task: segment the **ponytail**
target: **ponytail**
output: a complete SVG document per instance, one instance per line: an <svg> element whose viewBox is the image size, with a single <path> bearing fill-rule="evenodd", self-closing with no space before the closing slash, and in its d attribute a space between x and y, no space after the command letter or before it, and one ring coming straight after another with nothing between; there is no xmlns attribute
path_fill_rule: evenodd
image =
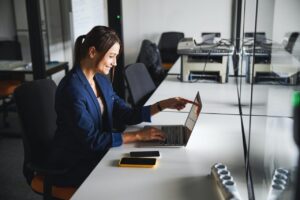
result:
<svg viewBox="0 0 300 200"><path fill-rule="evenodd" d="M85 35L80 35L76 40L74 50L75 51L74 54L74 66L76 66L80 65L80 61L81 59L84 55L83 52L84 54L83 50L85 49L82 48L84 40L83 42L83 39L87 36Z"/></svg>

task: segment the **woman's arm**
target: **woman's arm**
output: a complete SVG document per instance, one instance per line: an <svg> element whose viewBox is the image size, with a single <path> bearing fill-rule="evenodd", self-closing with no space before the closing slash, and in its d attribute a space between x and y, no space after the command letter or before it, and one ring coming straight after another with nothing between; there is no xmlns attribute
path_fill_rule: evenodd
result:
<svg viewBox="0 0 300 200"><path fill-rule="evenodd" d="M182 110L186 105L186 104L190 102L190 101L180 97L173 97L175 98L171 98L160 101L152 105L151 106L150 110L151 116L152 116L163 110L167 108L172 109Z"/></svg>

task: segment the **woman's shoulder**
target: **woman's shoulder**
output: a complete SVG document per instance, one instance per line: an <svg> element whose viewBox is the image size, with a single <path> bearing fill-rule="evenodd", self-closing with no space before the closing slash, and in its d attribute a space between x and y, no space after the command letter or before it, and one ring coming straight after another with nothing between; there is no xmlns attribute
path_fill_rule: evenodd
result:
<svg viewBox="0 0 300 200"><path fill-rule="evenodd" d="M78 73L76 72L79 71L75 68L72 68L66 75L66 76L62 79L61 84L76 85L78 85L78 83L78 82L82 82L82 80L80 78ZM83 85L84 84L79 84L79 85Z"/></svg>
<svg viewBox="0 0 300 200"><path fill-rule="evenodd" d="M76 93L80 91L84 88L84 84L79 78L77 74L72 70L70 71L69 71L67 75L61 80L58 86L58 91L67 92L67 91Z"/></svg>

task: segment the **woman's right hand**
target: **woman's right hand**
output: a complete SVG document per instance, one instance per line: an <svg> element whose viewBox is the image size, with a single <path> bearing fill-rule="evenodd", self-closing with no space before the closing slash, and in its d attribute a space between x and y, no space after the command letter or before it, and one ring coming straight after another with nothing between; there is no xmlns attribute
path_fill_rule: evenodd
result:
<svg viewBox="0 0 300 200"><path fill-rule="evenodd" d="M148 127L141 130L133 132L125 132L123 135L123 143L139 142L144 141L153 141L157 140L159 141L163 141L165 140L165 136L163 132L161 130L154 127Z"/></svg>
<svg viewBox="0 0 300 200"><path fill-rule="evenodd" d="M161 130L154 127L148 127L146 128L145 128L136 133L137 142L138 141L151 141L156 140L163 141L165 140L165 136L163 132Z"/></svg>

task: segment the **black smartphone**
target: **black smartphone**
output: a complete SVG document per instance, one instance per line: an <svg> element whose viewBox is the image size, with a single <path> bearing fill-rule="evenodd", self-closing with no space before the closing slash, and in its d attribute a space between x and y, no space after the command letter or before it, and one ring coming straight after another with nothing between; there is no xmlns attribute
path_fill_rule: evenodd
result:
<svg viewBox="0 0 300 200"><path fill-rule="evenodd" d="M156 158L143 158L127 157L122 157L119 163L120 168L121 167L135 167L150 168L154 167L156 164Z"/></svg>
<svg viewBox="0 0 300 200"><path fill-rule="evenodd" d="M130 156L133 157L159 157L160 155L159 151L132 151L131 153L130 151Z"/></svg>

